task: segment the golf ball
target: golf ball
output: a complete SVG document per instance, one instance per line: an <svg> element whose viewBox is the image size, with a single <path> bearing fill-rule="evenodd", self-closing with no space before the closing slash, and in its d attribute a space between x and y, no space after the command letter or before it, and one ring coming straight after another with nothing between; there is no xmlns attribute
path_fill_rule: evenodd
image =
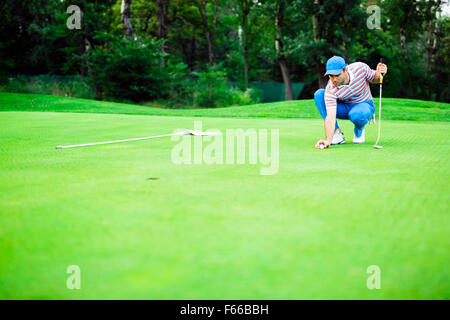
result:
<svg viewBox="0 0 450 320"><path fill-rule="evenodd" d="M320 149L324 149L324 145L322 144L320 144Z"/></svg>

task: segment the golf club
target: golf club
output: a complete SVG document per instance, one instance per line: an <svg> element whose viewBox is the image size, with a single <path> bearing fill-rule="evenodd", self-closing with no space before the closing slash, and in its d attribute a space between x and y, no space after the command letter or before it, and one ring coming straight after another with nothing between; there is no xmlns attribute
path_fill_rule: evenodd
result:
<svg viewBox="0 0 450 320"><path fill-rule="evenodd" d="M383 147L379 145L378 145L381 135L381 106L382 94L382 90L383 76L380 72L380 82L379 80L380 88L379 107L379 118L378 122L379 126L378 131L378 137L376 142L374 146L373 147L377 149L382 149ZM383 63L383 59L381 57L380 62L381 63ZM374 116L374 122L375 120L375 114Z"/></svg>
<svg viewBox="0 0 450 320"><path fill-rule="evenodd" d="M103 142L98 142L82 144L70 145L60 146L56 146L56 149L61 149L79 147L107 144L117 143L131 141L150 139L169 136L182 135L206 136L217 135L222 134L219 132L205 132L190 130L184 130L186 131L175 132L177 133L159 135L147 137L136 138L120 140L107 141Z"/></svg>

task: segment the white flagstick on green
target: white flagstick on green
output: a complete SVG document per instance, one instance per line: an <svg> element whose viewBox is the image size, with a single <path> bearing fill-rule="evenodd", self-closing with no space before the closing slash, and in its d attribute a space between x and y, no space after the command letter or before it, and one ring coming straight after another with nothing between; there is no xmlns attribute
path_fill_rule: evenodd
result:
<svg viewBox="0 0 450 320"><path fill-rule="evenodd" d="M382 94L382 90L383 76L380 72L380 88L379 107L379 118L378 122L379 126L378 131L378 137L376 143L373 147L377 149L382 149L383 147L379 145L378 144L379 141L381 136L381 108ZM383 59L381 57L380 62L381 63L383 63Z"/></svg>
<svg viewBox="0 0 450 320"><path fill-rule="evenodd" d="M60 146L56 146L56 149L63 149L68 148L81 147L97 145L108 144L124 142L131 141L143 140L156 138L163 137L179 135L184 135L205 136L215 135L222 134L219 132L203 132L191 130L184 130L186 131L182 131L170 134L158 135L154 136L137 138L118 140L99 142L90 143L82 144L70 145Z"/></svg>

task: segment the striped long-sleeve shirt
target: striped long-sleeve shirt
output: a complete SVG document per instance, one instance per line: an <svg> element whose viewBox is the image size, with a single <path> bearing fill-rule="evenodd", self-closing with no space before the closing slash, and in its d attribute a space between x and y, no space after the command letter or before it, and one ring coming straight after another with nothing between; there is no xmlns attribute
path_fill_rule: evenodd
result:
<svg viewBox="0 0 450 320"><path fill-rule="evenodd" d="M360 62L356 62L348 65L348 72L350 77L350 81L348 85L342 85L339 87L335 87L331 80L329 80L325 90L325 104L327 109L337 108L337 100L350 104L357 103L373 99L370 91L369 82L373 81L376 73L376 71L371 69L367 64Z"/></svg>

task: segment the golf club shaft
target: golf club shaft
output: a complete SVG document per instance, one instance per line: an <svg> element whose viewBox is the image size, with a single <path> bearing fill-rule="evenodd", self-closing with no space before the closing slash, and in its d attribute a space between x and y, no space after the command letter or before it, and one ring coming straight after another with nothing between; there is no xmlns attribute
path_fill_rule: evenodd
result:
<svg viewBox="0 0 450 320"><path fill-rule="evenodd" d="M182 132L178 132L176 133L168 134L153 136L148 137L136 138L120 140L108 141L82 144L70 145L62 146L58 146L55 148L60 149L69 148L80 147L96 145L108 144L124 142L128 141L132 141L149 139L163 137L176 135L180 135L185 134Z"/></svg>
<svg viewBox="0 0 450 320"><path fill-rule="evenodd" d="M382 91L382 81L381 79L380 88L379 106L379 118L378 122L379 126L378 131L378 137L375 145L378 145L379 139L380 141L381 133L381 109ZM381 77L383 76L381 75L380 75Z"/></svg>
<svg viewBox="0 0 450 320"><path fill-rule="evenodd" d="M379 104L379 120L378 137L375 145L378 145L379 139L380 141L381 133L381 112L382 94L383 74L380 73L380 82L379 80L380 85L380 89ZM380 63L383 63L383 58L381 58L380 61Z"/></svg>

